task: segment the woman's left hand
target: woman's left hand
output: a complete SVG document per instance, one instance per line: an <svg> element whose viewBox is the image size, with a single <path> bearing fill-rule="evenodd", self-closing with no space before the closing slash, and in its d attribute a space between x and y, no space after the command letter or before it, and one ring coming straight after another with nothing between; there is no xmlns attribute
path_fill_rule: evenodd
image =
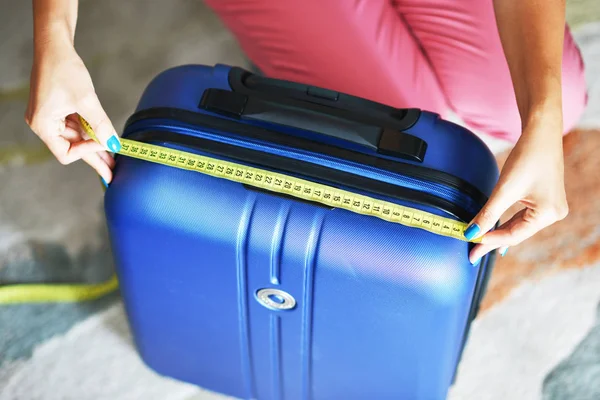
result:
<svg viewBox="0 0 600 400"><path fill-rule="evenodd" d="M487 253L499 248L501 255L505 254L507 248L518 244L550 225L566 217L569 212L564 184L564 165L562 143L562 123L549 113L542 113L527 126L508 158L503 168L498 182L489 200L471 223L465 232L465 237L469 240L483 236L480 243L473 248L469 256L470 261L474 264ZM490 231L510 207L519 203L525 207L494 231Z"/></svg>

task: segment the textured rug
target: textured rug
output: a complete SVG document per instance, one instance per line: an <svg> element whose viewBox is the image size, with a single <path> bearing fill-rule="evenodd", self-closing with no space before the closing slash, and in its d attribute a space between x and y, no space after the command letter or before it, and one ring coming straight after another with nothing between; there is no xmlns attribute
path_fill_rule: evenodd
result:
<svg viewBox="0 0 600 400"><path fill-rule="evenodd" d="M575 22L574 34L586 61L590 104L577 129L565 138L566 180L571 212L568 218L513 249L496 266L480 316L475 322L450 400L495 399L600 400L600 174L600 22L600 11L595 1L571 0L568 13ZM31 51L30 2L10 2L11 13L0 13L0 152L0 285L13 282L97 282L107 279L113 270L101 205L103 192L94 173L81 162L65 168L53 160L23 122ZM119 296L115 293L100 300L77 304L52 304L0 306L0 400L109 399L169 399L199 400L224 398L158 375L144 366L135 352ZM198 0L148 3L142 0L97 2L82 0L76 45L90 69L102 102L119 129L136 103L143 88L155 73L168 67L191 62L245 64L244 58L229 33ZM507 156L500 144L484 138L497 153L500 165ZM8 0L0 0L3 9L9 6Z"/></svg>

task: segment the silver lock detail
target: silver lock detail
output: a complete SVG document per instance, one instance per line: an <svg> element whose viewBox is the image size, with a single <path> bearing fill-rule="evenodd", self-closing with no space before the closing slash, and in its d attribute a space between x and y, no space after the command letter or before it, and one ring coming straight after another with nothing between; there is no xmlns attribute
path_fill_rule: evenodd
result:
<svg viewBox="0 0 600 400"><path fill-rule="evenodd" d="M294 308L296 304L295 298L288 293L277 289L271 288L260 289L256 294L256 299L265 307L274 310L289 310Z"/></svg>

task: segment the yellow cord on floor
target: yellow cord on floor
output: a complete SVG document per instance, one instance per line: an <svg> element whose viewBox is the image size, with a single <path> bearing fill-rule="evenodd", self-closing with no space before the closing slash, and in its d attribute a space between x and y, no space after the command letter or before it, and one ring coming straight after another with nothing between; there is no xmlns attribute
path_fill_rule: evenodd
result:
<svg viewBox="0 0 600 400"><path fill-rule="evenodd" d="M32 283L0 285L0 305L32 304L35 303L58 303L81 302L95 300L111 293L118 289L118 281L116 275L113 274L109 280L95 284L82 284Z"/></svg>
<svg viewBox="0 0 600 400"><path fill-rule="evenodd" d="M116 291L118 287L118 281L116 275L113 274L110 279L104 282L95 284L65 284L45 283L35 284L31 283L19 284L0 285L0 305L8 305L38 303L57 303L80 302L95 300ZM12 160L21 160L25 163L48 159L51 154L45 147L36 147L34 148L13 148L0 151L0 166L7 164Z"/></svg>
<svg viewBox="0 0 600 400"><path fill-rule="evenodd" d="M95 284L19 284L3 286L0 285L0 305L32 303L55 303L78 302L88 301L97 299L115 291L118 287L118 281L115 274L110 279L104 282Z"/></svg>

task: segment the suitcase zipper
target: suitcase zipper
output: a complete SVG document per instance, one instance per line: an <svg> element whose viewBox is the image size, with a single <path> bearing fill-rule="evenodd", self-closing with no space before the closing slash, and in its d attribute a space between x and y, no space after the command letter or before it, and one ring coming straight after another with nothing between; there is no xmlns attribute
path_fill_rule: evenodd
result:
<svg viewBox="0 0 600 400"><path fill-rule="evenodd" d="M471 184L453 175L425 167L396 161L392 158L371 155L348 149L320 143L296 136L283 134L261 127L246 124L235 120L222 118L181 109L161 107L143 110L135 113L129 118L125 125L125 138L134 125L136 130L140 128L139 123L149 129L153 129L153 123L157 123L168 129L177 126L190 129L184 134L204 137L213 133L225 132L217 136L211 135L212 140L223 141L237 137L241 139L242 146L250 145L257 146L264 144L270 148L285 149L293 148L297 152L304 152L308 154L317 154L320 159L329 156L331 160L344 160L348 163L359 166L363 170L366 165L373 170L404 177L404 184L409 185L423 186L423 190L432 190L449 199L453 199L469 208L480 209L487 200L487 196Z"/></svg>
<svg viewBox="0 0 600 400"><path fill-rule="evenodd" d="M350 164L342 161L289 150L284 150L261 144L252 143L234 138L221 136L175 125L170 120L168 126L157 121L147 122L143 124L136 124L135 129L128 129L127 138L142 142L168 144L174 148L187 151L191 149L198 153L205 153L210 156L216 155L226 159L232 159L299 177L307 177L314 181L339 187L345 187L362 194L374 193L385 198L419 204L440 210L464 222L468 221L477 213L477 205L472 199L447 187L432 182L423 182L413 178L378 170L368 167L368 177L364 176L365 167Z"/></svg>

